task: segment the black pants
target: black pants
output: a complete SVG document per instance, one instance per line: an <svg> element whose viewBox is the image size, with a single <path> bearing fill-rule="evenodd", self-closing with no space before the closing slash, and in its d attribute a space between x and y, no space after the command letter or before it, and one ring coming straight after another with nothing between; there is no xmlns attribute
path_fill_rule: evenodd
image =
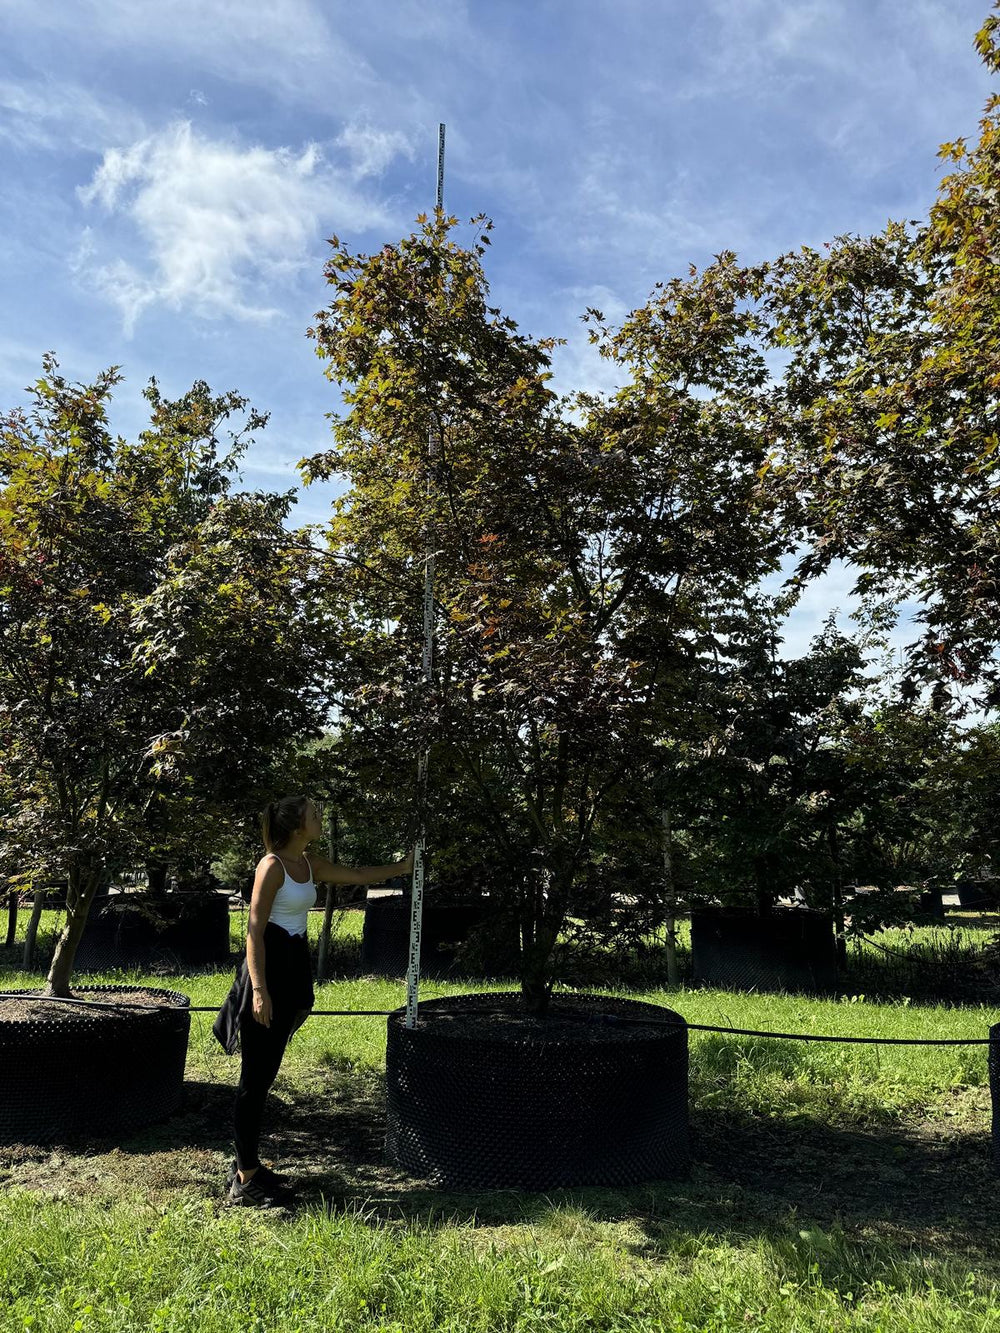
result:
<svg viewBox="0 0 1000 1333"><path fill-rule="evenodd" d="M290 936L278 926L269 923L264 933L266 985L273 1004L270 1027L265 1027L254 1018L251 1005L240 1016L241 1073L234 1109L234 1136L238 1169L244 1171L259 1166L259 1139L267 1094L277 1074L290 1036L306 1018L313 1003L310 961L305 937Z"/></svg>

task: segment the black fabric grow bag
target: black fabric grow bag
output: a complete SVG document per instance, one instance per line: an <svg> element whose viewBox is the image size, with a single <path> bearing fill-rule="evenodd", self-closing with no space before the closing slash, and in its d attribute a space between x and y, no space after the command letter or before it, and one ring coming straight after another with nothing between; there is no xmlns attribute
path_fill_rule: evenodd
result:
<svg viewBox="0 0 1000 1333"><path fill-rule="evenodd" d="M723 909L700 909L691 913L692 975L696 983L736 990L834 992L838 985L832 914L799 907L775 910L766 916Z"/></svg>
<svg viewBox="0 0 1000 1333"><path fill-rule="evenodd" d="M952 888L952 892L958 894L960 910L973 911L997 911L1000 906L1000 885L995 881L968 881L957 881Z"/></svg>
<svg viewBox="0 0 1000 1333"><path fill-rule="evenodd" d="M77 951L75 965L79 970L92 971L138 967L172 968L209 965L230 959L229 896L223 893L210 894L173 892L144 907L140 895L114 895L93 906ZM165 920L161 923L151 917L154 912Z"/></svg>
<svg viewBox="0 0 1000 1333"><path fill-rule="evenodd" d="M408 1031L402 1009L389 1017L387 1051L387 1156L392 1163L444 1187L472 1190L502 1188L538 1190L587 1185L624 1185L683 1175L689 1167L687 1026L679 1015L661 1006L597 995L553 996L549 1017L540 1021L523 1015L520 994L506 992L437 998L420 1003L416 1027ZM601 1021L613 1017L667 1021L671 1026L642 1027ZM502 1017L489 1017L488 1010L503 1009Z"/></svg>
<svg viewBox="0 0 1000 1333"><path fill-rule="evenodd" d="M99 1013L52 1001L59 1014L38 1021L4 1020L4 1000L0 1006L0 1142L50 1143L85 1137L128 1133L173 1114L181 1104L190 1019L188 997L177 992L153 988L74 986L74 993L86 998L88 992L142 991L153 1000L170 1001L148 1012L131 1009ZM41 992L21 991L17 995L30 996Z"/></svg>
<svg viewBox="0 0 1000 1333"><path fill-rule="evenodd" d="M402 977L408 970L411 904L408 894L367 898L362 934L360 967L363 975ZM456 904L433 904L425 901L422 914L420 959L421 973L427 975L442 975L454 971L456 950L453 946L465 940L471 931L485 920L490 910L489 905L481 901Z"/></svg>

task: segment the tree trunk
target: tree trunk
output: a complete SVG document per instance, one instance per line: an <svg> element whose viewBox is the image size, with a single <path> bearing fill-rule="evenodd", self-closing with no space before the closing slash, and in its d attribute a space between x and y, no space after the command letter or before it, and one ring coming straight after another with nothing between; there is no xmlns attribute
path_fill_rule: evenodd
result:
<svg viewBox="0 0 1000 1333"><path fill-rule="evenodd" d="M773 885L766 866L761 864L759 859L755 862L754 873L754 879L758 912L761 917L770 916L775 900Z"/></svg>
<svg viewBox="0 0 1000 1333"><path fill-rule="evenodd" d="M167 863L157 860L151 860L146 862L145 868L147 877L147 883L149 892L155 895L161 896L165 894L167 889L168 875L170 867Z"/></svg>
<svg viewBox="0 0 1000 1333"><path fill-rule="evenodd" d="M672 840L669 808L664 804L661 810L661 845L663 862L665 915L665 947L668 985L677 985L679 981L679 968L677 954L677 903L672 864Z"/></svg>
<svg viewBox="0 0 1000 1333"><path fill-rule="evenodd" d="M25 970L29 970L33 967L36 939L46 895L46 889L39 888L35 891L32 909L27 928L23 952L22 966Z"/></svg>
<svg viewBox="0 0 1000 1333"><path fill-rule="evenodd" d="M846 933L843 903L842 869L838 837L836 825L831 825L827 831L831 857L835 869L832 898L837 960L839 965L843 970L847 965Z"/></svg>
<svg viewBox="0 0 1000 1333"><path fill-rule="evenodd" d="M336 898L336 887L332 884L327 884L323 923L319 941L317 964L317 980L324 980L326 976L331 939L333 916ZM336 813L332 811L328 833L328 858L332 863L336 863L337 857L338 830Z"/></svg>
<svg viewBox="0 0 1000 1333"><path fill-rule="evenodd" d="M549 964L558 933L546 923L535 921L532 943L526 947L522 943L521 972L521 987L523 1000L527 1012L538 1017L544 1017L548 1010L552 987L552 979L549 973Z"/></svg>
<svg viewBox="0 0 1000 1333"><path fill-rule="evenodd" d="M551 999L552 981L546 975L546 962L551 953L551 946L544 950L537 941L530 953L522 956L522 969L521 986L523 1002L528 1013L537 1017L544 1017L547 1013Z"/></svg>
<svg viewBox="0 0 1000 1333"><path fill-rule="evenodd" d="M522 940L521 973L522 996L527 1013L543 1018L548 1011L552 988L551 960L569 899L569 883L558 882L549 870L541 870L542 886L532 895L536 906L536 915L532 925L532 943L526 947Z"/></svg>
<svg viewBox="0 0 1000 1333"><path fill-rule="evenodd" d="M98 866L84 871L74 867L71 871L67 897L67 918L57 943L47 979L45 994L54 997L71 998L70 983L77 949L94 899L101 881L102 871Z"/></svg>
<svg viewBox="0 0 1000 1333"><path fill-rule="evenodd" d="M20 894L18 890L11 890L8 896L8 918L5 943L6 948L12 948L15 941L19 907Z"/></svg>

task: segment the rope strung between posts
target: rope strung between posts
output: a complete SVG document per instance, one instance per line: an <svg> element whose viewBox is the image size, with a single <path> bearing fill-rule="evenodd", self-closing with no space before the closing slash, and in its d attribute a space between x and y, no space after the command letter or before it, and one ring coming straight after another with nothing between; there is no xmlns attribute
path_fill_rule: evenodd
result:
<svg viewBox="0 0 1000 1333"><path fill-rule="evenodd" d="M766 1038L853 1044L923 1046L1000 1045L1000 1038L910 1038L849 1036L806 1033L792 1033L747 1029L654 1019L632 1019L609 1015L594 1015L590 1021L613 1025L675 1027L695 1031ZM71 998L11 993L0 993L0 999L31 999L108 1009L124 1009L156 1011L168 1006L154 1006L125 1002L105 1002ZM401 1010L353 1010L311 1010L310 1017L374 1016L387 1017ZM187 1006L180 1011L191 1013L218 1013L218 1006ZM492 1014L509 1014L509 1010L483 1010L477 1011L477 1017Z"/></svg>
<svg viewBox="0 0 1000 1333"><path fill-rule="evenodd" d="M823 1041L837 1043L939 1046L1000 1044L1000 1038L942 1038L934 1039L848 1036L791 1033L721 1027L691 1023L684 1023L688 1030L801 1041ZM607 1015L600 1017L600 1021L615 1025L619 1024L663 1026L682 1026L665 1020L634 1020Z"/></svg>
<svg viewBox="0 0 1000 1333"><path fill-rule="evenodd" d="M158 1012L171 1009L185 1013L218 1013L220 1005L198 1006L152 1005L126 1001L99 1001L73 997L48 996L29 992L2 992L0 996L0 1000L27 1000L32 1002L39 1001L75 1005L88 1008ZM398 1011L354 1010L326 1011L311 1010L310 1016L385 1016Z"/></svg>

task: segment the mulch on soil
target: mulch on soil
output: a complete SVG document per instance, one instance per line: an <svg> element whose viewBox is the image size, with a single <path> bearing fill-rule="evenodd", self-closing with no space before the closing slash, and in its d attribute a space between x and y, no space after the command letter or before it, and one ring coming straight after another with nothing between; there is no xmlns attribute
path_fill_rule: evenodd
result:
<svg viewBox="0 0 1000 1333"><path fill-rule="evenodd" d="M78 1019L85 1015L96 1020L117 1017L125 1006L130 1013L143 1008L156 1009L178 1007L174 1002L143 989L129 990L100 990L94 989L76 998L117 1006L113 1008L102 1008L95 1005L73 1004L54 999L45 999L28 995L22 997L12 992L0 993L0 1022L58 1022L73 1018Z"/></svg>

